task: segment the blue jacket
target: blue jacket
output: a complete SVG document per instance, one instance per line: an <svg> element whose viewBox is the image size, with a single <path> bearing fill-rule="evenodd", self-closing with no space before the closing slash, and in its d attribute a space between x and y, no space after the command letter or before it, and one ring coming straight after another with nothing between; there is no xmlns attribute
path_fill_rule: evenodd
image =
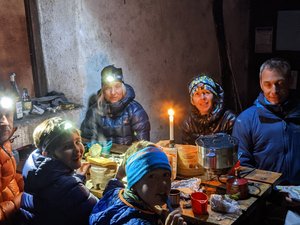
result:
<svg viewBox="0 0 300 225"><path fill-rule="evenodd" d="M129 145L133 142L139 140L150 140L150 126L149 119L147 114L143 108L138 102L134 100L135 96L135 93L132 87L126 84L125 83L126 90L126 94L123 99L118 102L114 103L109 103L105 102L99 106L97 102L90 107L87 112L86 116L81 125L82 137L92 141L95 140L97 141L112 140L113 143L120 144Z"/></svg>
<svg viewBox="0 0 300 225"><path fill-rule="evenodd" d="M37 149L30 155L25 164L23 170L23 175L25 184L24 191L21 202L21 211L25 219L25 224L46 225L81 225L88 224L88 217L98 200L95 196L90 193L83 183L84 177L76 174L62 163L57 160L42 156L40 150Z"/></svg>
<svg viewBox="0 0 300 225"><path fill-rule="evenodd" d="M300 109L300 103L297 99L292 99L286 102L281 106L270 105L266 100L262 92L252 106L240 114L235 123L233 130L233 135L239 139L239 145L238 152L241 165L245 166L254 167L260 169L283 173L282 180L294 185L300 185Z"/></svg>
<svg viewBox="0 0 300 225"><path fill-rule="evenodd" d="M128 201L120 199L120 195L122 195L123 188L121 188L122 186L118 180L114 179L109 182L104 194L104 195L96 205L93 210L90 216L90 220L89 221L90 225L102 225L106 224L115 225L154 225L161 224L159 215L152 213L146 213L137 209L133 207L128 206Z"/></svg>

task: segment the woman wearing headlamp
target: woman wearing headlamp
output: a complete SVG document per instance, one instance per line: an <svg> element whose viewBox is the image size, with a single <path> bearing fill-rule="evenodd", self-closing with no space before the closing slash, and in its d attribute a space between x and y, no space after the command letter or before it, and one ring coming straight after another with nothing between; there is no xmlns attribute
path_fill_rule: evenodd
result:
<svg viewBox="0 0 300 225"><path fill-rule="evenodd" d="M13 156L11 144L9 140L13 134L15 130L13 127L13 116L14 110L13 105L14 103L12 98L6 93L0 91L0 192L0 224L17 224L18 212L20 205L23 188L23 180L21 174L16 173L16 162Z"/></svg>
<svg viewBox="0 0 300 225"><path fill-rule="evenodd" d="M216 82L212 78L205 74L200 74L192 79L188 86L192 108L192 109L187 119L184 121L182 129L183 131L183 143L195 145L195 140L201 135L209 135L214 134L220 132L227 133L231 134L232 130L236 117L230 110L226 110L224 106L224 92L221 86Z"/></svg>
<svg viewBox="0 0 300 225"><path fill-rule="evenodd" d="M116 68L113 64L104 68L101 72L101 84L102 86L98 93L96 102L89 107L84 120L81 125L82 137L88 141L101 141L110 140L114 143L119 144L129 145L133 142L139 140L150 140L150 125L148 115L141 105L135 100L135 93L133 89L130 85L124 83L123 79L122 68Z"/></svg>

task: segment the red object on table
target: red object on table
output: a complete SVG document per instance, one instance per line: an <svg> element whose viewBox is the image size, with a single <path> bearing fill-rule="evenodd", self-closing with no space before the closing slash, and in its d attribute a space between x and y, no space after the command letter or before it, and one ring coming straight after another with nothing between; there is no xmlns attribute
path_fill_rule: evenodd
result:
<svg viewBox="0 0 300 225"><path fill-rule="evenodd" d="M200 215L207 214L208 197L205 193L201 192L195 192L191 194L192 209L194 213L195 214Z"/></svg>
<svg viewBox="0 0 300 225"><path fill-rule="evenodd" d="M238 160L236 164L232 167L228 173L229 176L235 176L235 172L240 166L240 161Z"/></svg>

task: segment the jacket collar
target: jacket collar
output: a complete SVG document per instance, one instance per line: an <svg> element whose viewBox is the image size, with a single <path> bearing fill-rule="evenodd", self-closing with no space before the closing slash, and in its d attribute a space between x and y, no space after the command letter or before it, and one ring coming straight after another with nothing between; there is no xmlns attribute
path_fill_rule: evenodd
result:
<svg viewBox="0 0 300 225"><path fill-rule="evenodd" d="M265 97L263 93L261 92L256 100L255 99L254 105L256 105L259 109L260 116L272 118L279 118L287 120L292 120L299 121L300 119L300 101L295 96L291 94L285 102L279 105L273 105L268 102ZM267 112L263 109L267 109Z"/></svg>

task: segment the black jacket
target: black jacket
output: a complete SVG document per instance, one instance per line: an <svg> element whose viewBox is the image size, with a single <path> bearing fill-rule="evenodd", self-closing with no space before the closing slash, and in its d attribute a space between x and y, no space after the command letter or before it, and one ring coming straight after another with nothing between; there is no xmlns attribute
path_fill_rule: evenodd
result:
<svg viewBox="0 0 300 225"><path fill-rule="evenodd" d="M192 105L192 109L190 114L185 120L182 126L182 140L183 144L188 144L195 145L195 140L201 135L209 135L221 132L231 134L236 117L234 113L229 110L224 110L224 92L220 85L216 83L218 92L218 96L214 95L215 101L212 112L207 115L201 115L196 107Z"/></svg>

